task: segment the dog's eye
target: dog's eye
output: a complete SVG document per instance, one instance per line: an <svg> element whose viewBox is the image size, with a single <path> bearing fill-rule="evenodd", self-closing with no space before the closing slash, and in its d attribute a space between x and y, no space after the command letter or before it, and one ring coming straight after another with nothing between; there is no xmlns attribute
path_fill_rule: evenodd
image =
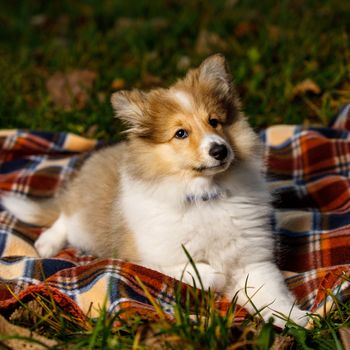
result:
<svg viewBox="0 0 350 350"><path fill-rule="evenodd" d="M209 120L209 124L214 128L216 128L218 126L219 122L219 120L215 118L210 118Z"/></svg>
<svg viewBox="0 0 350 350"><path fill-rule="evenodd" d="M184 129L180 129L176 131L175 136L176 138L180 139L184 139L188 137L188 132Z"/></svg>

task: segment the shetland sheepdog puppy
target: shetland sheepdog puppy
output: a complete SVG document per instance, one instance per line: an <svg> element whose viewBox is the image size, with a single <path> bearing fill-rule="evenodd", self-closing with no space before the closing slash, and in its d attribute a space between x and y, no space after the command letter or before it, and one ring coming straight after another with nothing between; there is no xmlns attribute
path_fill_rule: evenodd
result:
<svg viewBox="0 0 350 350"><path fill-rule="evenodd" d="M296 306L274 261L272 235L269 223L270 197L262 174L261 145L242 112L228 67L222 55L212 55L197 68L189 71L185 77L166 89L158 88L147 92L136 90L115 92L110 99L117 115L127 126L127 140L96 152L84 164L76 176L52 200L38 201L8 195L3 198L3 205L22 221L48 227L34 244L41 257L51 257L67 244L98 256L124 259L156 270L190 284L200 285L198 278L184 251L183 246L194 260L204 288L223 293L230 297L238 293L238 303L255 313L257 307L266 320L275 312L282 313L300 325L307 324L306 312ZM276 324L283 326L286 321L278 318Z"/></svg>

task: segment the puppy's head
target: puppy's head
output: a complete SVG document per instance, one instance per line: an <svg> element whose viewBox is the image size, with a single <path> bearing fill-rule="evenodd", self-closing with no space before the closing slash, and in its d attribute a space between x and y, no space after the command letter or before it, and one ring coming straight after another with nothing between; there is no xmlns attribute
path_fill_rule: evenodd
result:
<svg viewBox="0 0 350 350"><path fill-rule="evenodd" d="M214 55L205 60L198 68L189 71L186 76L167 89L156 89L146 93L138 90L117 92L112 95L112 103L118 117L126 123L128 127L127 131L130 144L131 161L136 163L138 173L151 178L170 175L193 176L211 176L225 171L233 163L254 155L257 144L256 136L248 125L240 109L240 105L233 85L230 72L223 56L219 55Z"/></svg>

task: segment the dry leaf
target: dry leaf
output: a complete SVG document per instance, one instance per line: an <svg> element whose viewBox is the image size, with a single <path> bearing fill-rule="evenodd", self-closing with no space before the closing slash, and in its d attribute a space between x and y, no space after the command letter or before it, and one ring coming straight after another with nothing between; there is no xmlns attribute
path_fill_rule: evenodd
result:
<svg viewBox="0 0 350 350"><path fill-rule="evenodd" d="M0 315L0 335L5 336L16 336L30 338L39 342L43 344L43 345L22 339L12 339L4 340L0 341L0 348L4 347L4 348L29 350L43 350L52 347L56 345L56 341L47 338L43 336L37 334L28 329L14 325L6 320L5 318Z"/></svg>
<svg viewBox="0 0 350 350"><path fill-rule="evenodd" d="M75 70L68 73L57 72L47 80L46 85L49 95L54 104L58 107L68 110L75 108L79 109L83 109L88 101L90 92L97 75L96 72L89 70Z"/></svg>
<svg viewBox="0 0 350 350"><path fill-rule="evenodd" d="M253 34L257 32L257 27L255 23L251 22L239 22L234 31L236 37L240 38L246 36Z"/></svg>
<svg viewBox="0 0 350 350"><path fill-rule="evenodd" d="M296 85L293 89L292 93L293 97L303 95L309 92L313 93L314 94L320 94L321 90L320 88L313 80L309 79L306 79Z"/></svg>
<svg viewBox="0 0 350 350"><path fill-rule="evenodd" d="M124 79L120 78L116 78L116 80L115 78L111 84L111 88L114 90L119 90L124 88L125 87L125 83Z"/></svg>

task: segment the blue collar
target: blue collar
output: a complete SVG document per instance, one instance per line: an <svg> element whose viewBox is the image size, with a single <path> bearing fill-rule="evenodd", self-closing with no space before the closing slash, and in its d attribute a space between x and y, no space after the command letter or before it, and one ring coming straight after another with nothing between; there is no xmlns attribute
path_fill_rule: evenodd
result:
<svg viewBox="0 0 350 350"><path fill-rule="evenodd" d="M188 203L201 202L205 202L218 200L224 197L225 192L220 192L214 191L212 192L207 192L200 194L192 194L186 195L186 202Z"/></svg>

